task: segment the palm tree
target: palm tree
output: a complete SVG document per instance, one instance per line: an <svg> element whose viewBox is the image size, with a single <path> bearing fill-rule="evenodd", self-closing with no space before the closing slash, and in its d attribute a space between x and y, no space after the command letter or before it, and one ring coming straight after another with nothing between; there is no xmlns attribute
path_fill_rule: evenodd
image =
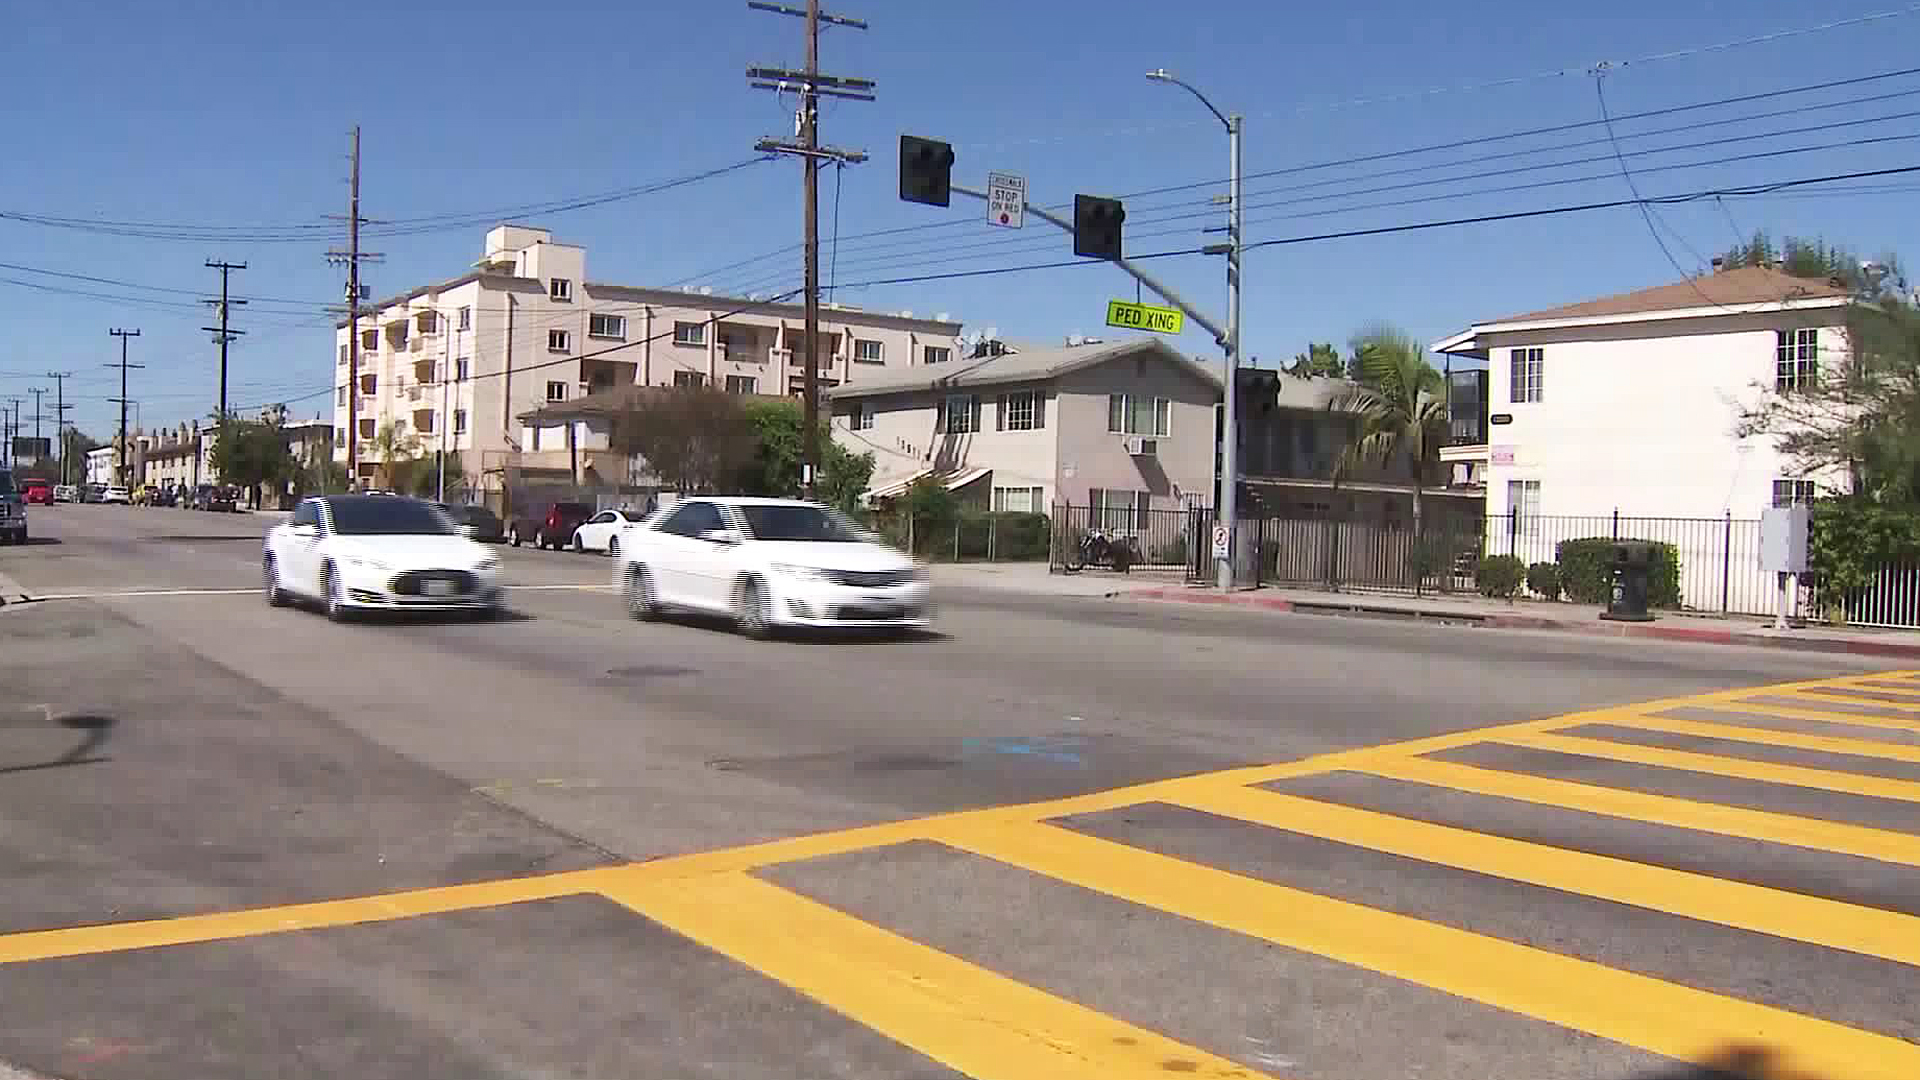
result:
<svg viewBox="0 0 1920 1080"><path fill-rule="evenodd" d="M395 466L398 462L411 459L417 455L419 445L418 438L398 423L391 421L381 427L367 447L380 460L380 478L383 489L391 490L394 485Z"/></svg>
<svg viewBox="0 0 1920 1080"><path fill-rule="evenodd" d="M1422 488L1448 429L1444 378L1426 361L1424 348L1410 336L1383 327L1367 332L1355 342L1355 357L1362 381L1334 397L1328 408L1352 414L1359 420L1352 441L1340 457L1339 474L1362 463L1384 464L1405 459L1413 464L1412 515L1415 540L1422 536Z"/></svg>

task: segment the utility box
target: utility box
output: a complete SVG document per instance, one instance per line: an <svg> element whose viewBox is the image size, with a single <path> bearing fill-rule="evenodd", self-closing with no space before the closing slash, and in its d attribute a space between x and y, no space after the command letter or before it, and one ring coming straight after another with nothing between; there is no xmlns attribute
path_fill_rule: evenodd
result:
<svg viewBox="0 0 1920 1080"><path fill-rule="evenodd" d="M1802 503L1785 507L1768 508L1762 512L1759 552L1761 570L1776 573L1801 575L1808 571L1809 508Z"/></svg>

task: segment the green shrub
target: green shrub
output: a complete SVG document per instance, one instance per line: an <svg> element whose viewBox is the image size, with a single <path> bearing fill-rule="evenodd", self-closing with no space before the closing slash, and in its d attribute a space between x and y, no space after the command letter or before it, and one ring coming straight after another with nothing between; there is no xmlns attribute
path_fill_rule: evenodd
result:
<svg viewBox="0 0 1920 1080"><path fill-rule="evenodd" d="M1545 562L1537 562L1528 567L1526 575L1526 583L1529 591L1549 601L1557 601L1560 597L1562 589L1559 567L1555 563Z"/></svg>
<svg viewBox="0 0 1920 1080"><path fill-rule="evenodd" d="M997 512L987 515L993 530L993 558L998 561L1042 560L1048 557L1051 539L1051 524L1048 515L1041 513L1017 512Z"/></svg>
<svg viewBox="0 0 1920 1080"><path fill-rule="evenodd" d="M1578 603L1605 604L1611 602L1613 585L1614 539L1596 537L1562 541L1555 547L1562 588L1568 598ZM1650 541L1652 549L1648 591L1649 606L1656 608L1676 609L1680 607L1680 562L1677 550L1672 544Z"/></svg>
<svg viewBox="0 0 1920 1080"><path fill-rule="evenodd" d="M1489 597L1510 599L1517 592L1522 580L1524 568L1520 559L1510 555L1493 555L1480 560L1476 573L1476 586L1482 594Z"/></svg>

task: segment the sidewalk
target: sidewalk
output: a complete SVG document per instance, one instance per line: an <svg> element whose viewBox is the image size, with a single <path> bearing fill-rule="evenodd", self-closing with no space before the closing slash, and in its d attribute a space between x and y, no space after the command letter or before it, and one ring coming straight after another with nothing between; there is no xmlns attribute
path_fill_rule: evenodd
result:
<svg viewBox="0 0 1920 1080"><path fill-rule="evenodd" d="M1035 595L1070 596L1241 607L1281 612L1421 620L1446 625L1498 629L1537 630L1617 637L1763 647L1920 660L1920 631L1812 626L1781 631L1773 629L1770 620L1748 617L1658 613L1653 623L1626 623L1601 620L1599 606L1521 600L1512 603L1470 595L1396 596L1277 587L1222 593L1210 587L1187 584L1181 572L1137 571L1125 576L1095 569L1076 574L1052 574L1040 563L944 564L931 568L935 586L993 589Z"/></svg>

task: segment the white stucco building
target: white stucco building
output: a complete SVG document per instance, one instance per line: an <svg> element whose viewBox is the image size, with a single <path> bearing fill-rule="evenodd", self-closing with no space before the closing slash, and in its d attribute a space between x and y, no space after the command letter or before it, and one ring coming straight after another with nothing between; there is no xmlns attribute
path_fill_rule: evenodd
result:
<svg viewBox="0 0 1920 1080"><path fill-rule="evenodd" d="M547 230L504 225L488 232L483 256L470 273L371 303L361 317L358 386L349 387L348 325L336 324L335 459L346 462L350 392L359 395L355 437L359 476L371 476L378 461L367 445L388 425L413 436L419 454L431 456L444 447L461 453L461 466L479 487L494 487L500 468L567 469L572 455L561 433L523 427L519 418L546 405L625 385L706 384L737 393L785 394L799 392L807 353L800 305L718 295L590 282L584 248L555 242ZM822 388L857 382L872 375L950 359L959 323L825 304L817 348Z"/></svg>

